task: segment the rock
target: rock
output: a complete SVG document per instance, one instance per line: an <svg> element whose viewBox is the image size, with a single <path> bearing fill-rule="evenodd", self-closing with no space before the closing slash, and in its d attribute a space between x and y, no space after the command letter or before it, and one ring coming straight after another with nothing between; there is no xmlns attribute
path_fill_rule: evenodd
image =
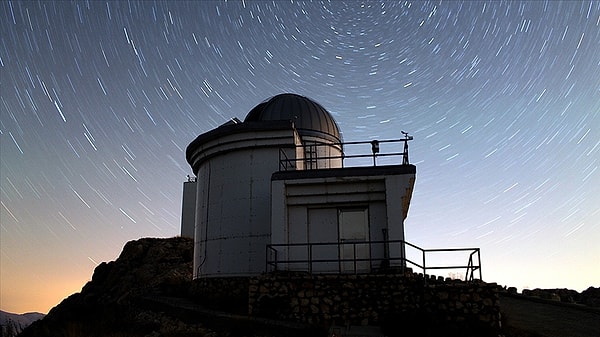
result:
<svg viewBox="0 0 600 337"><path fill-rule="evenodd" d="M71 331L77 331L77 335L99 336L114 335L143 336L179 332L200 332L198 325L187 325L177 319L168 317L163 314L150 311L138 304L138 297L149 295L181 295L186 293L186 288L192 281L193 240L188 238L174 237L165 239L155 238L144 238L126 243L119 257L114 261L101 263L96 267L90 281L84 285L80 293L75 293L50 310L45 318L33 323L22 332L21 337L38 336L72 336Z"/></svg>
<svg viewBox="0 0 600 337"><path fill-rule="evenodd" d="M559 301L567 303L576 303L586 305L592 307L600 307L600 287L589 287L589 288L580 293L574 290L562 288L560 289L541 289L537 288L532 290L530 289L525 289L522 291L522 295L529 296L538 297L543 299Z"/></svg>
<svg viewBox="0 0 600 337"><path fill-rule="evenodd" d="M588 306L595 307L600 307L600 287L596 288L594 287L589 287L589 288L583 291L580 296L580 303Z"/></svg>

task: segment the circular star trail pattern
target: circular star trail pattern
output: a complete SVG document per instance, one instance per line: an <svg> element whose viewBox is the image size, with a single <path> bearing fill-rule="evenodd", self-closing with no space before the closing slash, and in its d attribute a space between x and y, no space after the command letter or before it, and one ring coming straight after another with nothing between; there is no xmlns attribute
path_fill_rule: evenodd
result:
<svg viewBox="0 0 600 337"><path fill-rule="evenodd" d="M179 234L182 183L191 171L185 160L184 149L197 136L235 117L242 119L251 108L268 97L288 91L316 100L335 116L346 141L401 138L401 129L415 136L410 145L410 159L417 167L417 180L406 224L406 240L424 248L481 247L484 280L515 287L564 287L582 291L600 281L600 169L600 1L462 2L359 2L235 1L231 2L5 1L1 3L0 84L2 310L15 311L45 311L82 286L99 262L115 260L125 242L142 237L169 237Z"/></svg>

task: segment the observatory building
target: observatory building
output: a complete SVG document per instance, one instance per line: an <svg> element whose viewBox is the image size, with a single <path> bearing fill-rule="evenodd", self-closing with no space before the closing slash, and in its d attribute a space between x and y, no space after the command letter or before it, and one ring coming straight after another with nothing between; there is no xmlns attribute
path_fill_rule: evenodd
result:
<svg viewBox="0 0 600 337"><path fill-rule="evenodd" d="M188 178L184 185L182 236L194 236L194 278L241 276L253 276L275 270L304 271L314 273L372 273L384 268L402 267L404 263L404 221L407 216L417 168L408 162L408 141L412 138L406 134L400 139L344 143L337 124L329 112L311 99L294 94L285 93L270 98L254 107L242 121L236 118L199 136L187 146L186 157L196 178ZM378 160L386 164L378 166Z"/></svg>

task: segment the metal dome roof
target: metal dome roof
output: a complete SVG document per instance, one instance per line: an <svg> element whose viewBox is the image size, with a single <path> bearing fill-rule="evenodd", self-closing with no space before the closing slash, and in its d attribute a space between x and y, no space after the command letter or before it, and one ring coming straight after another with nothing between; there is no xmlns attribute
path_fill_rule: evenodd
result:
<svg viewBox="0 0 600 337"><path fill-rule="evenodd" d="M274 96L259 104L251 110L245 118L244 122L254 122L284 120L293 121L300 135L314 134L314 132L324 133L333 137L339 142L341 142L341 137L339 129L335 121L329 112L319 104L306 97L290 93L285 93Z"/></svg>

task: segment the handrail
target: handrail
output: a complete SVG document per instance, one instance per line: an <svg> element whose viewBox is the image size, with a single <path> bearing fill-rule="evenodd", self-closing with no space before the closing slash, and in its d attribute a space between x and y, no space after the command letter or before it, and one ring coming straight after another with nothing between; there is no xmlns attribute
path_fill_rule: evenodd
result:
<svg viewBox="0 0 600 337"><path fill-rule="evenodd" d="M465 281L475 281L475 272L479 271L479 281L481 278L480 248L460 248L424 249L403 240L388 240L386 241L324 242L308 243L270 244L266 246L266 272L283 270L294 271L305 271L311 274L316 273L349 273L360 274L378 272L384 272L398 268L402 270L408 266L415 267L422 270L423 275L427 275L427 270L438 270L461 269L466 268ZM469 252L466 265L446 265L442 266L426 264L426 257L432 253L440 252ZM408 259L404 250L405 247L412 248L421 253L421 262ZM388 257L383 254L376 254L378 248L382 251L386 248ZM351 256L344 256L345 249L351 248ZM320 253L316 252L318 247L322 248ZM395 246L400 249L391 249L390 246ZM332 255L331 247L336 249ZM324 270L323 266L328 266ZM327 252L326 248L330 248Z"/></svg>
<svg viewBox="0 0 600 337"><path fill-rule="evenodd" d="M481 279L481 267L480 265L476 266L474 266L473 258L473 254L477 253L477 259L479 262L480 256L480 252L478 249L477 251L473 251L469 256L469 260L468 265L465 276L466 280L472 281L474 277L474 274L473 274L475 270L479 270L480 277ZM469 271L471 272L470 277L469 275Z"/></svg>
<svg viewBox="0 0 600 337"><path fill-rule="evenodd" d="M293 166L293 161L289 159L283 148L279 148L279 171L287 171L288 169L288 165L294 169L295 169L295 166Z"/></svg>
<svg viewBox="0 0 600 337"><path fill-rule="evenodd" d="M279 161L279 171L294 170L304 166L304 169L318 169L320 163L335 160L341 160L344 168L344 163L347 159L368 158L373 158L373 166L377 166L377 157L393 157L402 156L402 165L409 165L408 154L408 142L414 138L405 134L405 138L395 139L363 141L327 143L311 143L280 148ZM380 153L380 144L385 143L399 143L404 142L402 152L395 151L391 151L384 153ZM363 150L358 154L349 154L345 153L344 146L350 146L353 145L370 145L371 153L367 153L367 150ZM294 151L299 148L305 150L304 155L300 158L290 158L284 149L293 149ZM341 154L339 155L324 155L317 150L324 148L336 148ZM306 162L308 165L300 166L298 162ZM310 156L305 155L310 154Z"/></svg>

